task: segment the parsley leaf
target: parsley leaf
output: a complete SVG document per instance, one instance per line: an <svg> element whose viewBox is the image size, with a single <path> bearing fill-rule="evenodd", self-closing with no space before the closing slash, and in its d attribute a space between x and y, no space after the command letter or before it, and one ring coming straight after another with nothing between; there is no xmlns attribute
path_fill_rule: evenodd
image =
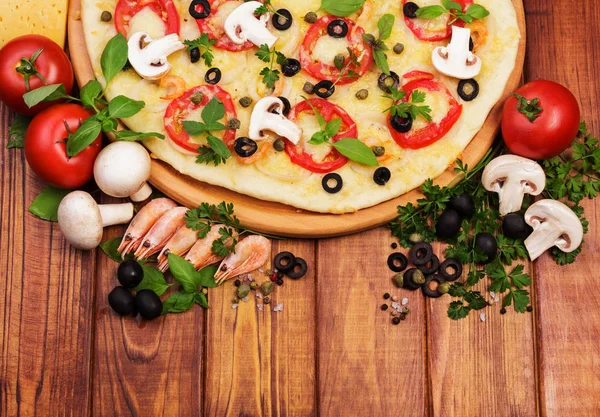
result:
<svg viewBox="0 0 600 417"><path fill-rule="evenodd" d="M192 40L184 40L183 43L187 46L186 51L191 51L192 49L199 48L201 58L203 59L206 66L211 67L214 59L214 55L212 52L212 46L216 45L216 40L209 38L208 34L202 33L200 37L196 39Z"/></svg>
<svg viewBox="0 0 600 417"><path fill-rule="evenodd" d="M392 116L398 116L402 118L408 118L409 116L414 120L420 115L425 118L429 122L433 121L431 115L432 110L430 106L422 105L417 105L424 103L426 98L426 93L416 90L413 91L410 98L410 103L406 98L406 93L390 86L390 94L382 97L392 100L392 106L384 110L384 113L390 112Z"/></svg>
<svg viewBox="0 0 600 417"><path fill-rule="evenodd" d="M196 163L203 164L208 164L212 162L215 166L226 163L227 159L231 158L231 153L222 140L212 134L212 132L227 130L226 126L218 121L225 117L225 106L215 95L206 105L202 110L201 116L204 122L190 121L183 121L182 123L185 130L190 136L198 136L206 134L206 139L207 145L203 145L198 148L198 155L196 159Z"/></svg>
<svg viewBox="0 0 600 417"><path fill-rule="evenodd" d="M282 53L275 49L271 50L267 44L262 44L255 54L260 60L269 64L269 66L262 69L260 73L263 76L262 81L269 90L273 90L277 81L280 79L281 72L277 69L273 69L275 63L282 65L287 61L287 57Z"/></svg>

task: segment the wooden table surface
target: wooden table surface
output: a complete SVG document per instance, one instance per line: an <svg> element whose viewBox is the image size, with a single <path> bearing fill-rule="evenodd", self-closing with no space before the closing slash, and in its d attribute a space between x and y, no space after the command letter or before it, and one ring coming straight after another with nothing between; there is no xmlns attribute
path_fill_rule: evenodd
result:
<svg viewBox="0 0 600 417"><path fill-rule="evenodd" d="M445 317L449 299L425 300L419 292L409 294L411 313L399 326L390 326L390 316L379 311L382 293L391 289L386 260L393 239L386 227L334 240L274 242L273 251L290 250L309 261L309 276L278 288L275 300L284 303L283 313L257 312L253 303L241 304L237 310L231 309L232 285L210 291L210 311L198 309L147 323L119 318L108 309L107 294L115 285L116 264L99 251L82 253L68 247L56 226L33 218L26 209L42 187L25 162L22 151L5 149L7 127L14 116L3 107L0 111L1 148L0 195L0 416L254 416L370 416L393 417L426 416L457 417L600 416L600 293L598 286L600 255L600 201L584 203L590 226L584 251L575 265L560 268L547 255L531 266L534 313L499 315L499 305L487 310L487 321L481 322L477 314L457 323ZM578 96L590 130L600 135L600 79L597 75L600 58L600 1L525 0L528 34L525 81L545 78L564 83ZM123 227L108 229L105 238L123 235Z"/></svg>

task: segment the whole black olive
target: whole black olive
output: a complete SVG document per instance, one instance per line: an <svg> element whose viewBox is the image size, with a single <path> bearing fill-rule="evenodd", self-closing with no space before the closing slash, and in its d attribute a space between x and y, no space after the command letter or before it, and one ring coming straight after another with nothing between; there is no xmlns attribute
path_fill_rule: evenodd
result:
<svg viewBox="0 0 600 417"><path fill-rule="evenodd" d="M291 104L289 100L285 97L282 96L278 97L283 103L284 105L283 112L282 114L287 117L289 114L291 110Z"/></svg>
<svg viewBox="0 0 600 417"><path fill-rule="evenodd" d="M345 38L348 33L349 29L347 23L343 20L337 19L330 22L327 29L329 36L336 38Z"/></svg>
<svg viewBox="0 0 600 417"><path fill-rule="evenodd" d="M118 268L118 274L117 272L118 279L121 285L126 288L133 288L137 286L142 282L144 275L143 269L141 265L136 261L132 260L128 260L121 263Z"/></svg>
<svg viewBox="0 0 600 417"><path fill-rule="evenodd" d="M301 69L301 64L298 60L291 58L289 58L285 60L285 61L281 66L283 75L287 77L292 77L299 73Z"/></svg>
<svg viewBox="0 0 600 417"><path fill-rule="evenodd" d="M407 17L413 19L417 17L416 12L419 8L419 7L416 3L412 2L407 2L403 7L403 14Z"/></svg>
<svg viewBox="0 0 600 417"><path fill-rule="evenodd" d="M400 79L397 73L391 71L389 75L382 73L378 79L378 85L380 89L386 93L390 94L393 88L398 89L400 85Z"/></svg>
<svg viewBox="0 0 600 417"><path fill-rule="evenodd" d="M272 23L275 29L282 31L289 29L292 25L293 19L292 15L290 11L286 9L278 9L272 19Z"/></svg>
<svg viewBox="0 0 600 417"><path fill-rule="evenodd" d="M391 119L391 125L393 129L401 133L407 133L412 129L413 121L412 117L409 115L405 118L401 117L397 115L393 115Z"/></svg>
<svg viewBox="0 0 600 417"><path fill-rule="evenodd" d="M436 227L436 235L441 238L452 238L456 236L459 232L461 228L461 220L460 216L457 211L450 209L444 212L440 217L437 222Z"/></svg>
<svg viewBox="0 0 600 417"><path fill-rule="evenodd" d="M335 93L335 88L334 83L328 80L324 80L317 83L314 87L314 93L321 98L326 99L328 98Z"/></svg>
<svg viewBox="0 0 600 417"><path fill-rule="evenodd" d="M234 145L234 150L239 156L244 158L249 157L256 153L258 149L257 143L253 140L247 137L240 137L235 140Z"/></svg>
<svg viewBox="0 0 600 417"><path fill-rule="evenodd" d="M468 193L463 193L450 199L448 206L449 208L454 210L463 218L468 218L472 217L475 213L475 204L473 199Z"/></svg>
<svg viewBox="0 0 600 417"><path fill-rule="evenodd" d="M493 261L496 257L498 248L496 239L492 234L488 233L478 233L475 238L475 247L481 249L484 253L486 255L486 259L481 263L489 263Z"/></svg>
<svg viewBox="0 0 600 417"><path fill-rule="evenodd" d="M160 316L162 312L162 302L158 296L154 291L147 289L138 291L135 297L135 307L139 313L144 319L148 320L152 320Z"/></svg>
<svg viewBox="0 0 600 417"><path fill-rule="evenodd" d="M515 239L525 239L531 234L533 230L525 221L524 216L518 213L511 213L504 217L502 227L503 232L504 236Z"/></svg>
<svg viewBox="0 0 600 417"><path fill-rule="evenodd" d="M190 59L191 63L196 63L200 60L201 56L199 48L195 47L197 48L193 48L189 51Z"/></svg>
<svg viewBox="0 0 600 417"><path fill-rule="evenodd" d="M120 315L124 316L131 314L134 310L134 297L129 290L121 286L118 286L111 291L108 296L108 300L109 304L114 311Z"/></svg>

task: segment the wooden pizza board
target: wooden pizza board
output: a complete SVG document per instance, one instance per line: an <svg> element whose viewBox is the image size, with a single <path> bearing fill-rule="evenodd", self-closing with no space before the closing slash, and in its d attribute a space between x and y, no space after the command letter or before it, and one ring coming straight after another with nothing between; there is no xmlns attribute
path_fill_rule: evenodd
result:
<svg viewBox="0 0 600 417"><path fill-rule="evenodd" d="M334 237L362 231L386 224L397 216L397 206L416 201L423 196L417 189L381 204L350 214L339 215L315 213L278 203L265 201L237 193L227 189L201 182L181 174L164 162L153 159L150 183L171 198L188 207L195 207L204 202L215 204L225 201L234 203L236 214L242 223L248 228L265 233L288 237L307 238ZM512 0L516 9L521 38L515 67L509 79L502 98L491 111L483 127L463 152L461 159L470 166L476 165L490 148L499 131L503 105L508 95L518 87L521 81L526 49L526 29L524 9L522 0ZM95 77L86 47L81 16L81 0L71 0L68 19L68 38L72 61L78 84L82 86ZM444 186L449 184L456 176L451 165L440 177L436 178L435 183Z"/></svg>

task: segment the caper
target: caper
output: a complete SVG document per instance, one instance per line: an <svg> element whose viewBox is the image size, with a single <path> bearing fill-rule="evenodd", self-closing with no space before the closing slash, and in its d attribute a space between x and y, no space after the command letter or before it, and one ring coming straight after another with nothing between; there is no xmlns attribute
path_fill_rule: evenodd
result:
<svg viewBox="0 0 600 417"><path fill-rule="evenodd" d="M375 156L380 157L384 155L385 153L385 147L381 146L375 146L371 148Z"/></svg>
<svg viewBox="0 0 600 417"><path fill-rule="evenodd" d="M450 286L451 285L447 282L444 282L438 285L438 290L441 294L445 294L449 292Z"/></svg>
<svg viewBox="0 0 600 417"><path fill-rule="evenodd" d="M236 130L240 128L241 127L241 123L239 119L235 118L233 118L228 121L228 129Z"/></svg>
<svg viewBox="0 0 600 417"><path fill-rule="evenodd" d="M393 276L392 281L396 287L401 288L403 287L404 281L404 273L398 273Z"/></svg>
<svg viewBox="0 0 600 417"><path fill-rule="evenodd" d="M246 97L241 98L239 101L240 105L245 108L249 107L253 102L252 98L246 96Z"/></svg>
<svg viewBox="0 0 600 417"><path fill-rule="evenodd" d="M402 54L405 48L405 47L402 43L398 43L394 45L393 49L394 53L398 54L398 55Z"/></svg>
<svg viewBox="0 0 600 417"><path fill-rule="evenodd" d="M258 283L254 281L253 280L250 284L250 288L253 290L256 290L258 287Z"/></svg>
<svg viewBox="0 0 600 417"><path fill-rule="evenodd" d="M315 88L314 84L310 83L311 82L306 82L303 87L303 91L308 94L313 94L314 92L314 88Z"/></svg>
<svg viewBox="0 0 600 417"><path fill-rule="evenodd" d="M334 64L337 69L341 70L343 67L345 62L345 58L344 55L340 54L339 54L335 56L334 60Z"/></svg>
<svg viewBox="0 0 600 417"><path fill-rule="evenodd" d="M402 309L402 313L404 314L408 314L410 311L411 310L407 307L403 307Z"/></svg>
<svg viewBox="0 0 600 417"><path fill-rule="evenodd" d="M237 288L237 292L236 294L239 299L243 299L248 296L251 290L251 287L247 284L242 284L241 286Z"/></svg>
<svg viewBox="0 0 600 417"><path fill-rule="evenodd" d="M311 24L315 23L318 19L318 15L314 12L311 11L306 14L304 18L305 22Z"/></svg>
<svg viewBox="0 0 600 417"><path fill-rule="evenodd" d="M414 243L417 243L422 242L423 238L422 237L419 233L414 233L409 236L409 240Z"/></svg>
<svg viewBox="0 0 600 417"><path fill-rule="evenodd" d="M268 305L269 304L271 303L271 299L269 297L265 297L263 301L263 303Z"/></svg>
<svg viewBox="0 0 600 417"><path fill-rule="evenodd" d="M112 13L108 11L103 11L101 14L101 21L104 22L110 22L112 19Z"/></svg>
<svg viewBox="0 0 600 417"><path fill-rule="evenodd" d="M190 101L194 104L196 105L200 105L202 102L204 98L204 94L200 92L196 92L190 97Z"/></svg>
<svg viewBox="0 0 600 417"><path fill-rule="evenodd" d="M368 44L371 46L376 46L374 45L378 42L377 41L374 35L370 34L366 34L364 35L363 36L363 40Z"/></svg>
<svg viewBox="0 0 600 417"><path fill-rule="evenodd" d="M267 296L273 292L275 285L272 281L265 281L261 286L261 291L264 296Z"/></svg>
<svg viewBox="0 0 600 417"><path fill-rule="evenodd" d="M369 92L367 89L361 89L355 95L358 100L364 100L368 98Z"/></svg>
<svg viewBox="0 0 600 417"><path fill-rule="evenodd" d="M280 152L284 150L285 148L285 143L283 139L280 138L274 141L273 146L275 149L276 150Z"/></svg>
<svg viewBox="0 0 600 417"><path fill-rule="evenodd" d="M420 285L424 284L426 280L424 275L422 271L418 269L415 269L412 274L411 277L412 280L414 284L419 285Z"/></svg>

